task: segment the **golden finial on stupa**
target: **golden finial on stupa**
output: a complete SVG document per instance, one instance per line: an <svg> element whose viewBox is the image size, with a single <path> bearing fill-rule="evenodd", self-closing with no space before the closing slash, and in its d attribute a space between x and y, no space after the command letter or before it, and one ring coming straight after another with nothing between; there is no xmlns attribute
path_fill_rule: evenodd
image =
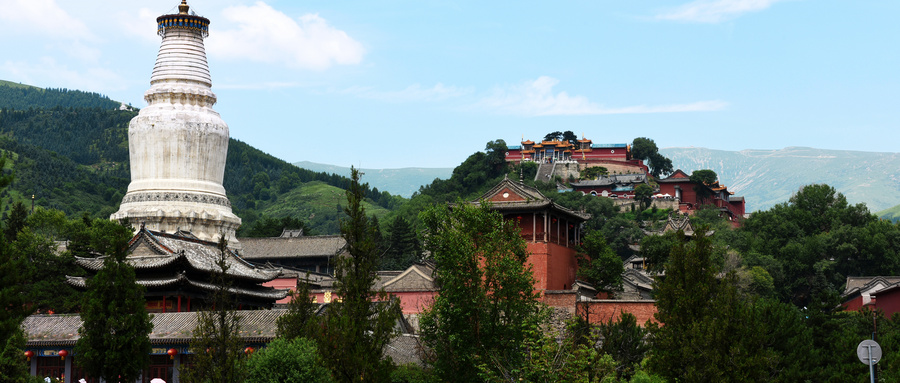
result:
<svg viewBox="0 0 900 383"><path fill-rule="evenodd" d="M189 7L186 2L186 0L182 0L181 4L178 6L179 12L179 14L182 14L187 15L188 13Z"/></svg>

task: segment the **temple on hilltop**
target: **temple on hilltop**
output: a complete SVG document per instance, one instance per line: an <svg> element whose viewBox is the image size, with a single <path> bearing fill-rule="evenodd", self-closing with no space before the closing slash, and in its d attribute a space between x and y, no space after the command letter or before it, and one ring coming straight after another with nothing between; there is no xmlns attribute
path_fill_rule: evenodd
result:
<svg viewBox="0 0 900 383"><path fill-rule="evenodd" d="M281 274L281 269L258 267L242 259L230 249L225 249L224 254L219 249L217 243L201 240L185 232L168 233L154 232L143 227L130 241L128 255L124 260L135 269L137 283L145 287L146 306L148 311L155 313L194 311L205 310L211 306L206 300L217 288L211 277L220 271L218 263L223 255L227 266L227 273L232 284L230 291L236 298L240 309L263 308L272 308L276 301L286 297L290 290L265 287L260 284L273 280ZM76 257L76 264L91 272L100 271L106 255L93 258ZM76 288L85 289L87 278L69 276L66 281Z"/></svg>
<svg viewBox="0 0 900 383"><path fill-rule="evenodd" d="M516 164L530 162L538 164L538 170L535 176L536 181L550 182L556 177L564 179L579 179L581 171L588 168L601 166L607 169L609 174L647 174L649 169L641 160L631 158L631 147L627 144L595 144L589 139L583 138L574 142L556 140L536 142L522 138L521 145L508 145L505 157L507 163Z"/></svg>
<svg viewBox="0 0 900 383"><path fill-rule="evenodd" d="M226 237L231 248L240 249L240 243L234 236L242 220L233 213L223 185L224 174L229 138L229 129L218 113L212 109L217 100L216 96L211 90L212 83L203 42L209 31L209 20L190 12L187 3L183 1L178 7L179 13L157 17L157 31L162 40L150 81L151 86L144 96L148 104L130 123L128 133L131 182L118 210L109 219L128 223L137 230L143 226L152 231L171 233L187 232L201 240L216 241L222 236Z"/></svg>

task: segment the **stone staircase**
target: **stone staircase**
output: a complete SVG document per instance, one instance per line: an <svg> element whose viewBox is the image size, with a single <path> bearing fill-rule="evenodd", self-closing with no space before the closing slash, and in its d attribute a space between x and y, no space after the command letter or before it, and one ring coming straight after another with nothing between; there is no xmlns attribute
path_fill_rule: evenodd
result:
<svg viewBox="0 0 900 383"><path fill-rule="evenodd" d="M555 171L556 163L540 163L539 167L534 180L537 181L539 180L544 182L548 182L553 179L553 175Z"/></svg>

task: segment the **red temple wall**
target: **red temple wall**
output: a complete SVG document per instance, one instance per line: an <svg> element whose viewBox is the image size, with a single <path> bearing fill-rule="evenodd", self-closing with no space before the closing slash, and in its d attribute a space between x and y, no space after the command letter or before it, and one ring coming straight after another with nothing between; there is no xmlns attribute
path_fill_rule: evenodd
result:
<svg viewBox="0 0 900 383"><path fill-rule="evenodd" d="M529 252L528 261L531 264L533 273L536 280L535 288L538 290L565 290L570 289L575 279L575 274L577 267L574 249L551 243L535 242L531 242L526 245Z"/></svg>

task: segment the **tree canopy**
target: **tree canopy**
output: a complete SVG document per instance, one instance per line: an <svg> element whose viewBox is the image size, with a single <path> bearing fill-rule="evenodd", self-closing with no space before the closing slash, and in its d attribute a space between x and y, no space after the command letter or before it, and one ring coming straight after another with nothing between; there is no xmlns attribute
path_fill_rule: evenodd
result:
<svg viewBox="0 0 900 383"><path fill-rule="evenodd" d="M632 158L637 159L644 160L650 169L650 173L655 179L672 173L673 169L671 160L659 153L656 143L651 139L644 137L638 137L633 140L631 147L631 152Z"/></svg>
<svg viewBox="0 0 900 383"><path fill-rule="evenodd" d="M108 220L97 219L91 222L90 230L91 238L90 244L99 254L106 254L102 268L88 280L81 312L82 326L79 330L80 337L75 346L75 353L80 356L75 360L89 376L101 377L108 381L135 381L149 364L149 354L151 350L149 335L153 327L145 307L144 288L137 284L134 269L125 260L128 248L128 242L132 236L131 229Z"/></svg>

